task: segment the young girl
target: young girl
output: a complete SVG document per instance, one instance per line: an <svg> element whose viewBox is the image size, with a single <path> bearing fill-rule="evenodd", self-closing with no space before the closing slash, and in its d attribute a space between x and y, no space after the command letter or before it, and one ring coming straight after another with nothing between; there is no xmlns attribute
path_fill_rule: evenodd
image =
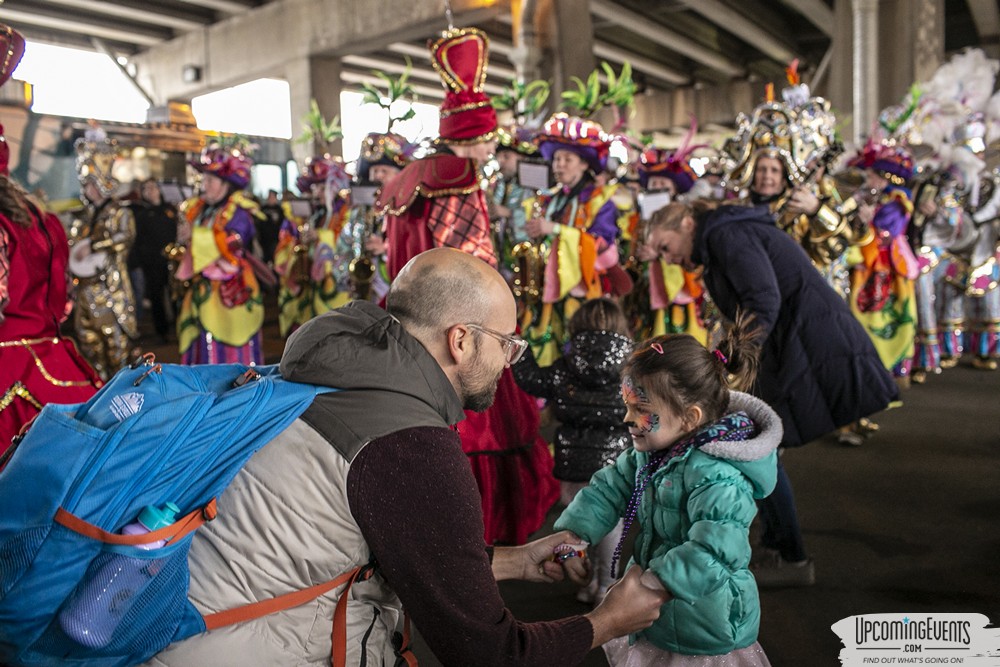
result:
<svg viewBox="0 0 1000 667"><path fill-rule="evenodd" d="M548 399L560 424L555 433L555 455L554 476L560 480L562 502L567 505L596 471L612 463L631 443L628 427L623 423L626 411L620 399L620 372L633 347L627 320L618 304L606 297L585 301L571 318L568 325L569 340L564 355L548 367L539 368L530 350L512 369L516 382L529 394ZM595 567L592 583L577 596L583 602L600 601L613 579L610 575L610 559L619 537L619 529L611 532L591 550L590 558Z"/></svg>
<svg viewBox="0 0 1000 667"><path fill-rule="evenodd" d="M756 329L749 318L741 317L713 353L688 335L656 337L640 345L625 364L621 388L633 445L611 466L598 471L555 523L555 530L569 530L591 543L599 540L624 517L626 535L633 521L639 525L631 561L643 568L642 583L652 588L662 587L673 596L662 608L659 619L647 630L609 642L604 648L612 665L634 667L646 665L718 665L765 666L770 664L757 641L760 614L757 587L748 567L750 556L748 532L759 499L771 492L776 480L776 450L782 435L780 417L760 400L728 389L727 382L739 387L749 386L757 371ZM610 567L618 569L624 539L620 539ZM585 567L576 559L570 559L566 567Z"/></svg>

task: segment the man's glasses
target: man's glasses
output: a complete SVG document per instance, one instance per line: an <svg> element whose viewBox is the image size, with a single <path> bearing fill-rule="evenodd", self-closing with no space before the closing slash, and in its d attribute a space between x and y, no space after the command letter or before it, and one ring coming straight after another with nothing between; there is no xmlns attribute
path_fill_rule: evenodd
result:
<svg viewBox="0 0 1000 667"><path fill-rule="evenodd" d="M468 328L482 332L498 340L503 344L506 361L508 365L514 364L521 358L528 346L528 342L515 335L507 335L497 331L472 323L466 323Z"/></svg>

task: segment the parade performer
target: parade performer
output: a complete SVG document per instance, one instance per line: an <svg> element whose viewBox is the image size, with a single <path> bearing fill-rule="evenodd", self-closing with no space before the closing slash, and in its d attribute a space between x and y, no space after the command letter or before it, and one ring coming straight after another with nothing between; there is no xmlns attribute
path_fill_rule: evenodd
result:
<svg viewBox="0 0 1000 667"><path fill-rule="evenodd" d="M535 193L521 185L519 178L519 166L523 158L535 158L539 151L531 139L533 133L525 128L513 127L509 129L500 128L496 158L500 168L492 187L490 200L491 220L501 271L509 280L514 273L518 255L526 247L520 244L531 243L525 228L526 222L525 212L522 205L524 200Z"/></svg>
<svg viewBox="0 0 1000 667"><path fill-rule="evenodd" d="M205 149L199 160L190 164L203 175L201 194L184 202L181 207L182 224L178 233L178 243L186 249L177 271L177 279L187 283L177 323L181 360L183 364L225 363L262 364L261 332L264 310L259 284L253 268L251 248L254 235L254 220L263 218L259 206L244 190L249 183L251 160L243 151L212 146Z"/></svg>
<svg viewBox="0 0 1000 667"><path fill-rule="evenodd" d="M12 438L48 403L81 403L90 398L102 382L79 353L71 340L60 335L60 326L69 313L67 270L69 250L65 231L57 218L40 207L9 176L9 148L0 125L0 456L10 446ZM24 51L24 38L8 26L0 24L0 52L11 54L0 68L0 86L10 78Z"/></svg>
<svg viewBox="0 0 1000 667"><path fill-rule="evenodd" d="M354 185L359 193L365 193L364 199L352 197L352 204L347 222L343 228L338 239L335 270L340 288L348 290L353 298L381 302L387 293L390 282L386 261L386 243L383 235L384 219L376 210L374 199L367 197L394 177L412 160L417 146L401 135L389 131L385 133L369 133L363 141L356 168Z"/></svg>
<svg viewBox="0 0 1000 667"><path fill-rule="evenodd" d="M533 309L530 326L524 328L540 366L547 366L557 358L559 346L565 341L564 322L568 321L582 300L598 297L610 292L602 281L602 275L610 268L618 265L619 212L612 198L618 185L599 186L594 177L603 171L611 142L598 123L561 112L549 119L536 139L541 155L551 163L557 186L523 202L528 219L525 227L530 237L535 240L544 262L543 292L540 304Z"/></svg>
<svg viewBox="0 0 1000 667"><path fill-rule="evenodd" d="M296 184L300 192L310 193L313 209L308 221L297 222L288 210L279 233L279 242L275 254L275 267L279 277L279 328L282 336L286 337L302 324L312 318L345 304L350 299L349 292L339 287L335 273L337 241L346 221L351 208L347 189L351 180L341 162L326 156L316 156L309 159Z"/></svg>
<svg viewBox="0 0 1000 667"><path fill-rule="evenodd" d="M520 164L524 161L540 162L540 157L533 139L544 117L544 106L550 94L549 81L538 80L522 83L515 80L500 95L493 98L492 104L502 117L510 115L510 123L499 128L496 158L499 168L490 185L490 216L501 273L512 283L519 270L518 257L530 247L529 238L525 228L526 218L522 204L525 199L535 194L535 189L525 187L520 181ZM515 283L516 291L520 291L520 279ZM520 299L522 294L514 294Z"/></svg>
<svg viewBox="0 0 1000 667"><path fill-rule="evenodd" d="M637 332L640 339L667 334L687 333L703 344L707 344L708 332L703 317L705 295L700 269L689 271L677 264L668 264L659 257L655 250L643 246L638 250L637 259L646 263L649 289L648 315L642 318L645 326ZM690 145L696 126L692 126L691 131L675 152L651 147L642 153L638 169L640 185L646 193L666 192L673 198L687 194L698 179L689 162L691 152L698 147Z"/></svg>
<svg viewBox="0 0 1000 667"><path fill-rule="evenodd" d="M842 148L835 132L836 122L827 100L811 96L808 87L798 81L796 62L786 70L791 86L782 91L783 101L775 101L769 85L768 100L756 108L750 116L738 114L736 135L725 143L724 150L733 161L727 180L730 186L743 191L743 202L748 205L767 205L775 218L776 225L800 244L830 285L846 298L848 279L844 255L850 246L867 242L871 238L866 228L858 223L854 215L855 205L853 200L843 203L832 178L826 173L828 165L841 153Z"/></svg>
<svg viewBox="0 0 1000 667"><path fill-rule="evenodd" d="M924 238L937 242L940 262L934 273L938 276L936 313L941 330L942 366L954 365L964 349L973 353L972 365L977 368L991 370L998 366L1000 333L1000 256L997 215L1000 205L997 173L986 171L985 155L987 144L996 134L1000 119L1000 93L993 93L999 61L989 58L981 49L970 49L955 55L938 69L929 81L919 84L920 97L914 124L920 131L913 135L934 149L934 159L957 174L962 186L958 196L964 210L961 216L949 216L947 205L943 214L927 218L933 226L922 234ZM919 332L915 371L920 371L924 359L930 357L919 343L924 330ZM922 323L929 310L921 299L923 292L918 291L918 307ZM932 200L926 212L934 214Z"/></svg>
<svg viewBox="0 0 1000 667"><path fill-rule="evenodd" d="M435 247L453 247L484 260L496 269L497 263L490 235L487 201L480 185L479 167L495 152L497 124L496 113L483 89L488 58L488 39L479 28L451 29L430 45L432 61L447 89L441 110L440 137L436 152L409 164L380 190L375 208L386 216L387 266L392 279L412 256ZM538 435L539 417L534 400L518 388L508 368L502 373L493 406L484 412L468 412L459 427L463 449L468 456L482 496L486 542L519 544L542 525L546 512L559 496L558 484L552 475L552 457L544 440ZM480 344L505 342L507 333L480 329Z"/></svg>
<svg viewBox="0 0 1000 667"><path fill-rule="evenodd" d="M138 331L133 290L127 266L127 258L135 239L135 224L133 211L115 198L120 183L112 176L112 167L116 158L116 146L99 127L93 126L76 144L78 174L85 203L84 218L75 220L70 231L71 252L70 267L76 282L74 316L74 326L82 354L101 377L106 380L138 355Z"/></svg>
<svg viewBox="0 0 1000 667"><path fill-rule="evenodd" d="M859 219L873 228L874 236L870 242L860 247L849 261L852 265L850 306L872 340L886 368L905 386L908 382L913 357L917 315L913 281L919 273L918 265L907 240L907 228L913 211L912 196L907 184L913 173L913 159L901 146L869 142L850 164L864 169L866 176L865 187L876 193L874 204L862 203L858 208Z"/></svg>

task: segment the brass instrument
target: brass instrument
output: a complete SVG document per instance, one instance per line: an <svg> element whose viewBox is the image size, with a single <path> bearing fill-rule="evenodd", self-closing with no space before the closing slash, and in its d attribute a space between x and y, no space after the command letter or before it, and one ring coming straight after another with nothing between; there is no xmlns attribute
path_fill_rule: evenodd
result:
<svg viewBox="0 0 1000 667"><path fill-rule="evenodd" d="M373 206L365 206L362 215L362 229L360 239L356 238L355 255L348 265L348 271L354 298L361 300L366 300L370 298L372 281L375 273L375 265L367 248L367 243L375 230L376 214Z"/></svg>
<svg viewBox="0 0 1000 667"><path fill-rule="evenodd" d="M538 303L541 298L544 279L545 261L548 254L548 247L543 239L519 242L511 251L511 256L514 261L512 290L516 299L528 306L532 306ZM540 204L536 196L532 205L532 218L543 218Z"/></svg>
<svg viewBox="0 0 1000 667"><path fill-rule="evenodd" d="M181 243L174 242L165 246L161 253L167 259L168 269L168 291L169 297L172 303L179 303L183 298L186 291L190 285L190 280L182 280L177 277L177 270L188 249Z"/></svg>
<svg viewBox="0 0 1000 667"><path fill-rule="evenodd" d="M308 241L303 242L303 237L309 235L312 230L311 222L307 220L297 225L298 239L292 248L293 256L292 265L288 271L288 277L291 284L301 285L306 284L311 280L311 259L309 255L310 248Z"/></svg>

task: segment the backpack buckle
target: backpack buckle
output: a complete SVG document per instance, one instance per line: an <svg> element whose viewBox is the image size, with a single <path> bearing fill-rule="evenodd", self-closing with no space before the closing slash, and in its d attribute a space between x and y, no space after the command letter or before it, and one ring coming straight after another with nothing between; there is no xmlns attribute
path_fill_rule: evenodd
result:
<svg viewBox="0 0 1000 667"><path fill-rule="evenodd" d="M137 369L141 365L151 366L155 364L155 354L151 352L147 352L129 363L129 368L133 370Z"/></svg>
<svg viewBox="0 0 1000 667"><path fill-rule="evenodd" d="M133 382L133 386L138 387L144 379L146 379L150 374L154 373L162 373L162 366L159 364L155 364L148 369Z"/></svg>
<svg viewBox="0 0 1000 667"><path fill-rule="evenodd" d="M262 375L252 368L249 368L232 383L232 388L239 388L252 381L259 380Z"/></svg>

